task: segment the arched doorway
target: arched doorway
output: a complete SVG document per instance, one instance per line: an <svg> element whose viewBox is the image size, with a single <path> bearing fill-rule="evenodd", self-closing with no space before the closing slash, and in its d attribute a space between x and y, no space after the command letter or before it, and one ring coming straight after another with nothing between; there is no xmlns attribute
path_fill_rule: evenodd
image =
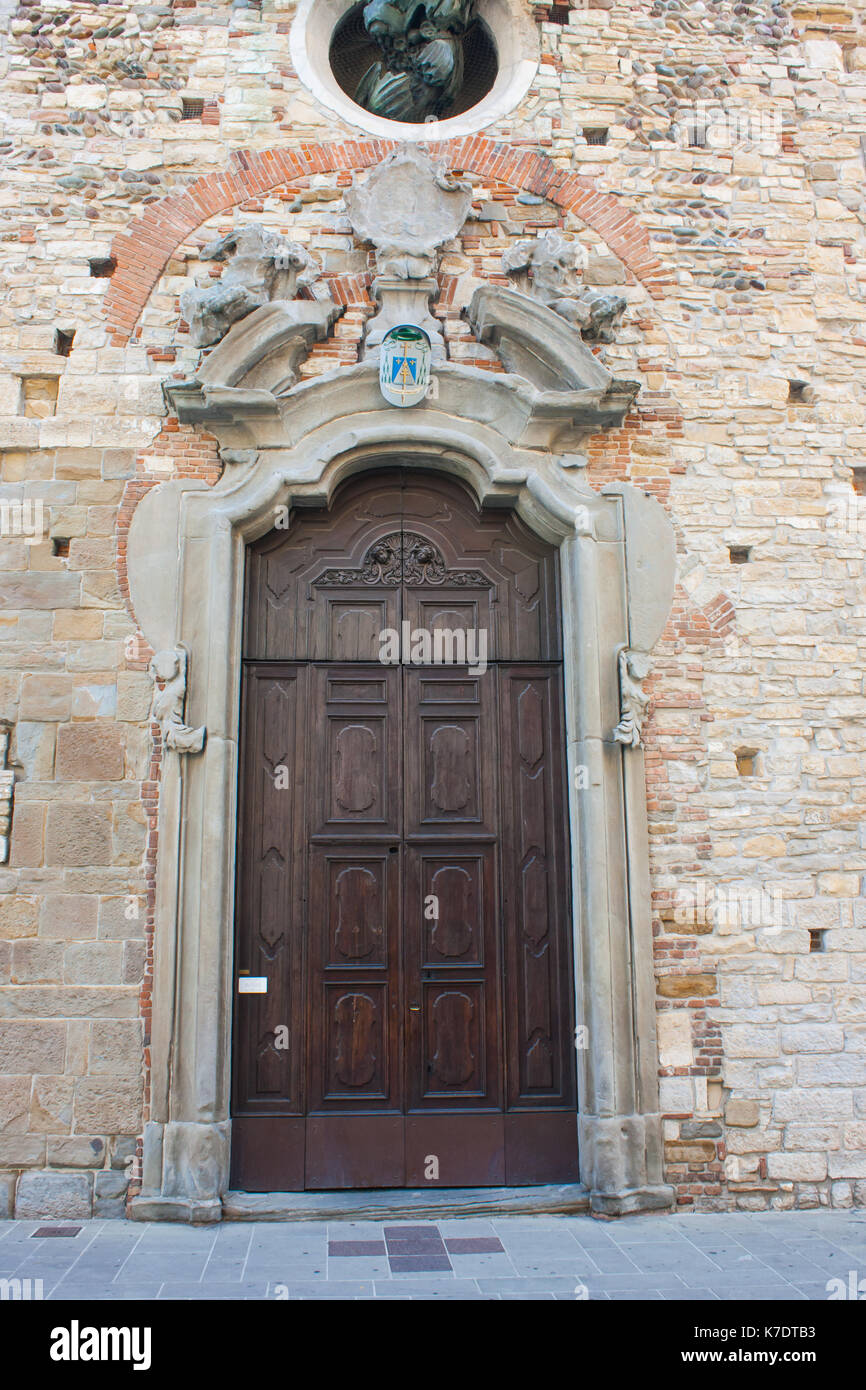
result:
<svg viewBox="0 0 866 1390"><path fill-rule="evenodd" d="M237 994L233 1035L232 1187L249 1191L363 1187L517 1185L578 1180L569 849L564 746L559 558L557 548L540 540L509 509L479 508L470 491L454 479L393 467L357 477L337 490L328 509L303 512L247 549L236 903L236 970L251 987Z"/></svg>

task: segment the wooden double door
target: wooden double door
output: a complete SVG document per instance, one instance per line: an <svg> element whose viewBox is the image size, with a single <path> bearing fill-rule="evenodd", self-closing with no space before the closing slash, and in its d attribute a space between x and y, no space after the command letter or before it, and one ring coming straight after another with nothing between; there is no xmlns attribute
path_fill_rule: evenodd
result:
<svg viewBox="0 0 866 1390"><path fill-rule="evenodd" d="M574 1031L557 556L508 512L482 513L459 483L391 469L346 485L327 512L308 513L251 547L248 557L238 859L232 1183L244 1190L513 1185L577 1180Z"/></svg>

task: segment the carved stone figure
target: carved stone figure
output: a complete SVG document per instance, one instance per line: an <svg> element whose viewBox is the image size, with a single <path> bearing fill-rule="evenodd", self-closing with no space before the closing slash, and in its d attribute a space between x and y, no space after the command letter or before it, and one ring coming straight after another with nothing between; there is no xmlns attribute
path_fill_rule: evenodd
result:
<svg viewBox="0 0 866 1390"><path fill-rule="evenodd" d="M414 0L372 0L364 8L364 26L381 51L382 57L366 71L356 90L355 99L360 106L386 119L415 123L446 114L462 85L463 75L462 37L474 17L474 0L432 0L420 5Z"/></svg>
<svg viewBox="0 0 866 1390"><path fill-rule="evenodd" d="M503 268L524 292L532 294L577 328L586 340L607 343L615 341L615 331L627 306L627 301L620 295L586 286L580 277L588 264L587 252L580 242L566 238L559 230L549 230L532 239L519 242L503 255Z"/></svg>
<svg viewBox="0 0 866 1390"><path fill-rule="evenodd" d="M10 736L10 725L0 723L0 864L8 863L11 829L14 777L14 773L7 765Z"/></svg>
<svg viewBox="0 0 866 1390"><path fill-rule="evenodd" d="M157 652L150 663L150 673L155 683L155 688L150 717L160 725L164 747L183 754L201 752L204 746L206 735L206 727L192 728L184 723L184 710L187 686L187 653L182 647Z"/></svg>
<svg viewBox="0 0 866 1390"><path fill-rule="evenodd" d="M652 658L644 652L623 648L618 655L621 718L614 732L614 740L631 747L639 747L641 740L642 726L649 704L649 697L641 687L649 672Z"/></svg>
<svg viewBox="0 0 866 1390"><path fill-rule="evenodd" d="M312 286L320 274L319 268L304 247L252 223L208 244L200 252L200 260L227 263L220 281L210 288L191 288L181 295L181 312L189 325L191 345L199 347L218 343L233 324L273 300L293 300L300 289Z"/></svg>

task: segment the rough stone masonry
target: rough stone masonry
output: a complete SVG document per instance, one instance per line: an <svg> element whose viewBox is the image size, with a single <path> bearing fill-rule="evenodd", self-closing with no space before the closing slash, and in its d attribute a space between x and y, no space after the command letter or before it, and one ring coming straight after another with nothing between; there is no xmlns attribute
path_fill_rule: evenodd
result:
<svg viewBox="0 0 866 1390"><path fill-rule="evenodd" d="M542 61L527 95L505 118L444 148L453 171L473 183L471 219L442 255L435 308L450 360L502 371L494 351L475 342L463 312L480 283L506 284L519 242L553 229L583 246L587 286L613 291L627 303L613 340L593 345L608 370L643 386L624 427L595 435L584 468L593 488L624 478L662 501L677 531L680 587L650 679L646 747L666 1176L684 1208L739 1209L862 1205L866 1200L866 913L864 909L866 425L866 27L855 5L678 0L598 0L579 10L526 4L537 29ZM0 262L0 504L0 709L14 781L11 850L0 870L0 1216L122 1215L148 1110L151 944L161 753L149 661L126 588L125 539L135 506L148 489L172 476L216 481L224 467L210 436L167 415L163 382L192 374L201 359L180 312L182 294L214 284L224 268L201 249L252 220L306 248L344 313L299 369L305 378L357 361L374 270L370 250L353 237L342 200L368 136L336 119L302 84L290 61L293 1L163 4L4 0L0 64ZM28 501L44 506L44 530L28 530Z"/></svg>

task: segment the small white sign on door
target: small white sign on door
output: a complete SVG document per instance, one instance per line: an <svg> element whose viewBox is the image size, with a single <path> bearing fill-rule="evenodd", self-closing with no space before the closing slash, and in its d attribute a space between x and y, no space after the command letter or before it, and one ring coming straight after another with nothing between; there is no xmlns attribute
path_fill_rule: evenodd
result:
<svg viewBox="0 0 866 1390"><path fill-rule="evenodd" d="M248 994L265 994L268 990L268 981L267 977L255 976L241 976L238 980L238 992Z"/></svg>

